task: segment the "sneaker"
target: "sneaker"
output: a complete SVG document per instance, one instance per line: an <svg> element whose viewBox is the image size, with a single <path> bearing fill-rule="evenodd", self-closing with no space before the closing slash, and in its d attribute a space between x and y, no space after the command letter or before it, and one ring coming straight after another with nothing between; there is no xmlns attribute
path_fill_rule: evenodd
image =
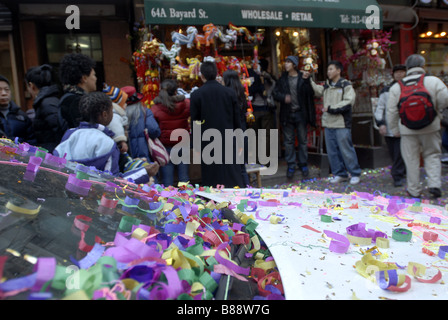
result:
<svg viewBox="0 0 448 320"><path fill-rule="evenodd" d="M294 168L289 168L287 169L287 173L286 175L288 179L290 179L294 176L295 170Z"/></svg>
<svg viewBox="0 0 448 320"><path fill-rule="evenodd" d="M351 177L351 178L349 183L353 185L355 185L359 183L360 181L360 177L358 176L355 176Z"/></svg>
<svg viewBox="0 0 448 320"><path fill-rule="evenodd" d="M437 198L441 197L441 190L438 188L429 188L429 192L432 196L433 198Z"/></svg>
<svg viewBox="0 0 448 320"><path fill-rule="evenodd" d="M309 175L309 170L307 166L305 166L301 168L302 174L304 178L307 178Z"/></svg>
<svg viewBox="0 0 448 320"><path fill-rule="evenodd" d="M348 179L348 177L338 176L336 176L331 178L330 177L329 182L333 184L339 183L345 181L349 180Z"/></svg>

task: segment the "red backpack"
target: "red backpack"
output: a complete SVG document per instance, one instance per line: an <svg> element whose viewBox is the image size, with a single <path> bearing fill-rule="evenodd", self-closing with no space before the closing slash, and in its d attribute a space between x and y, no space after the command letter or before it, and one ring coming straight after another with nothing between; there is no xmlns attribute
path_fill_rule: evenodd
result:
<svg viewBox="0 0 448 320"><path fill-rule="evenodd" d="M401 93L398 106L401 123L408 128L416 130L421 129L432 123L436 116L436 112L429 93L423 84L424 76L423 74L416 83L409 85L408 82L414 82L415 79L409 80L405 83L402 81L398 81L401 88Z"/></svg>

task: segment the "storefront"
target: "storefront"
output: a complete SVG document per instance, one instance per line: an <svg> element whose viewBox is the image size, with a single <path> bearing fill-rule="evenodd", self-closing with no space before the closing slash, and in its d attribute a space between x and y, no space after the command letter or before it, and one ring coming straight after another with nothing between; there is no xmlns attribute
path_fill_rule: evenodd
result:
<svg viewBox="0 0 448 320"><path fill-rule="evenodd" d="M173 56L173 63L161 73L172 72L173 66L181 65L188 67L187 58L213 56L235 57L246 62L250 66L257 58L264 58L269 61L269 71L277 77L282 73L285 56L296 55L300 57L301 69L307 65L314 70L314 79L319 82L326 79L326 63L335 57L333 50L334 44L332 36L333 30L368 30L372 32L382 29L382 10L376 1L356 1L352 0L330 1L294 1L290 0L272 1L263 0L218 2L202 0L191 1L183 0L172 1L152 0L141 0L135 2L136 18L140 12L144 17L144 24L149 26L150 36L164 44L163 50L178 49L178 54ZM320 128L309 133L309 151L321 154L325 152ZM232 40L225 41L225 37L210 37L211 42L198 45L197 40L211 35L210 26L218 29L218 33ZM186 86L186 90L201 83L188 80L191 84ZM180 48L176 48L175 41L180 38L185 42L180 42ZM232 36L237 29L236 38Z"/></svg>
<svg viewBox="0 0 448 320"><path fill-rule="evenodd" d="M320 55L325 63L327 54L326 42L324 29L382 29L382 10L375 0L359 2L354 0L332 1L299 1L285 0L272 2L267 0L255 1L234 1L219 2L200 0L193 1L179 0L174 1L152 0L145 0L139 5L136 0L136 7L144 7L145 23L151 26L160 26L165 29L169 26L180 29L184 26L195 26L200 32L203 25L228 26L230 25L246 27L255 33L260 31L264 34L265 46L273 49L278 48L283 49L279 53L274 51L263 53L273 59L273 73L278 73L279 62L288 54L297 54L304 45L311 44L320 48ZM171 42L171 37L161 34L162 41ZM277 40L288 40L289 44L279 44ZM285 38L286 33L290 39Z"/></svg>
<svg viewBox="0 0 448 320"><path fill-rule="evenodd" d="M440 3L441 9L431 8L420 8L418 11L419 19L417 43L417 52L426 58L426 68L428 72L440 78L448 85L448 1L444 1Z"/></svg>
<svg viewBox="0 0 448 320"><path fill-rule="evenodd" d="M100 90L104 81L117 86L133 85L135 81L129 63L132 52L131 44L126 36L129 32L130 27L129 14L132 10L132 6L129 1L115 0L106 2L100 1L79 0L72 3L76 10L72 11L66 1L39 1L19 0L1 0L5 4L0 5L0 21L9 14L10 27L8 32L6 26L0 25L0 38L1 68L5 68L4 64L10 61L8 70L0 72L4 72L13 79L15 95L14 99L23 109L31 108L32 102L24 87L24 76L28 68L46 63L50 64L57 70L59 62L63 55L74 52L86 54L96 61L97 86ZM67 25L67 20L77 22L78 28Z"/></svg>

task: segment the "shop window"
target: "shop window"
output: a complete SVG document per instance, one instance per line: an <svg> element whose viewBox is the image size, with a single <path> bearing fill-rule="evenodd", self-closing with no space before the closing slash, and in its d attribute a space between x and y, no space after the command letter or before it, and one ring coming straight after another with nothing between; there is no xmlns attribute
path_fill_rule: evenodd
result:
<svg viewBox="0 0 448 320"><path fill-rule="evenodd" d="M69 36L65 34L52 34L50 33L46 35L46 41L49 63L58 63L65 54L72 53L82 53L92 58L97 62L103 62L101 39L100 34L73 34Z"/></svg>
<svg viewBox="0 0 448 320"><path fill-rule="evenodd" d="M432 42L426 43L418 43L418 52L425 57L426 61L426 71L431 74L440 77L448 86L448 47L447 42L442 42L438 43Z"/></svg>

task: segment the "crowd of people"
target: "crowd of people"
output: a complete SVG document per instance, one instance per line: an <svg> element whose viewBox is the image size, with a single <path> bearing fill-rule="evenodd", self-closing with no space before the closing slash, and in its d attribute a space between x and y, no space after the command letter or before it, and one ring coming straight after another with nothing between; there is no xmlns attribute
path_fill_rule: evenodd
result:
<svg viewBox="0 0 448 320"><path fill-rule="evenodd" d="M343 65L338 61L330 61L327 66L327 79L322 86L313 81L310 72L299 70L298 56L288 56L284 63L284 71L278 79L267 72L267 60L260 60L260 70L249 69L251 84L249 92L255 118L253 123L247 123L248 97L237 72L232 70L225 71L221 82L214 61L204 61L199 68L203 85L188 96L181 94L176 80L166 79L161 84L159 95L154 100L150 109L141 104L142 96L133 85L120 88L106 84L98 92L94 60L84 54L68 54L61 60L58 77L61 90L51 66L46 64L29 69L25 75L26 89L33 99L32 112L25 112L11 100L10 80L0 75L0 135L44 148L54 154L139 183L160 183L166 186L189 181L189 160L175 164L171 161L161 166L151 155L147 139L159 139L169 154L180 141L181 137L171 141L173 130L182 129L193 134L195 129L203 133L209 129L217 130L224 138L227 129L269 129L282 128L288 179L292 179L298 168L305 179L308 175L308 130L316 126L315 97L323 97L322 124L326 149L332 175L328 183L348 182L355 185L360 182L361 169L352 141L352 112L356 94L351 82L343 77ZM420 197L422 192L420 181L420 154L423 158L430 193L435 197L441 197L441 162L442 146L448 147L448 130L441 136L441 126L448 127L448 118L443 116L448 106L448 90L445 84L436 77L425 75L425 59L419 55L410 55L404 65L396 65L392 70L393 81L381 91L378 104L374 114L380 134L384 136L392 159L391 174L396 187L404 186L405 177L409 196ZM245 164L226 161L226 152L214 152L214 163L201 162L202 184L210 186L245 187L250 184ZM420 84L426 89L426 99L432 111L427 122L419 127L409 127L404 108L408 87ZM213 144L220 143L221 150L226 150L225 140L219 141L201 141L200 149L192 152L202 152ZM233 157L242 152L247 162L247 139L242 150L234 150ZM276 106L279 105L279 124L276 120ZM268 133L266 146L270 146Z"/></svg>

